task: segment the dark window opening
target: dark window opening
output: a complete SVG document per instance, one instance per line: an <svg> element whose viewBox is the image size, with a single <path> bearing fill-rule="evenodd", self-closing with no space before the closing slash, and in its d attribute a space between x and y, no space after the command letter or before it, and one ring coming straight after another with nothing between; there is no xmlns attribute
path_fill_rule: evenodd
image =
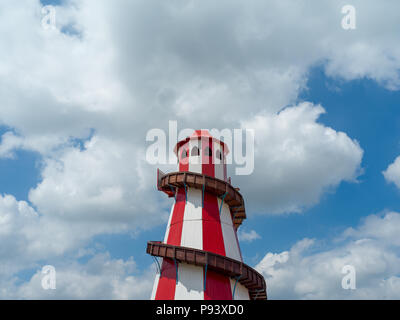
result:
<svg viewBox="0 0 400 320"><path fill-rule="evenodd" d="M183 159L187 158L187 151L185 150L183 150L181 157Z"/></svg>
<svg viewBox="0 0 400 320"><path fill-rule="evenodd" d="M200 155L200 151L198 147L196 146L194 146L191 151L191 156L198 156Z"/></svg>
<svg viewBox="0 0 400 320"><path fill-rule="evenodd" d="M221 161L222 159L222 154L220 150L217 150L216 153L216 158L220 159Z"/></svg>

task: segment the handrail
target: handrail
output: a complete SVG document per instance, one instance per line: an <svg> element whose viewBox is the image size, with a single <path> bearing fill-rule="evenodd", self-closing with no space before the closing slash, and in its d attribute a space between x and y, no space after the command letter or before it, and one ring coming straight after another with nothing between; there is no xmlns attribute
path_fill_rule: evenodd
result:
<svg viewBox="0 0 400 320"><path fill-rule="evenodd" d="M231 213L234 226L236 230L242 223L245 218L246 220L246 215L244 203L244 199L238 189L233 187L229 182L205 175L189 171L185 172L174 172L165 174L159 170L157 180L157 189L164 192L170 197L173 195L171 191L171 185L178 188L187 186L198 189L203 190L219 197L225 196L224 201L229 207Z"/></svg>

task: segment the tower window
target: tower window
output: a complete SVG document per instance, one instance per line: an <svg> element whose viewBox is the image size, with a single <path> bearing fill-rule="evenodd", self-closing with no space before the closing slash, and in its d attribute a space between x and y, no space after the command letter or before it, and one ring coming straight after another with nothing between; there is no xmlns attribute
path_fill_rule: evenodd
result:
<svg viewBox="0 0 400 320"><path fill-rule="evenodd" d="M216 153L216 158L220 159L221 161L222 159L222 154L220 150L217 150Z"/></svg>
<svg viewBox="0 0 400 320"><path fill-rule="evenodd" d="M191 156L198 156L200 155L200 151L198 147L196 146L194 146L191 151Z"/></svg>
<svg viewBox="0 0 400 320"><path fill-rule="evenodd" d="M181 157L183 159L187 158L188 154L187 156L187 151L185 150L183 150Z"/></svg>

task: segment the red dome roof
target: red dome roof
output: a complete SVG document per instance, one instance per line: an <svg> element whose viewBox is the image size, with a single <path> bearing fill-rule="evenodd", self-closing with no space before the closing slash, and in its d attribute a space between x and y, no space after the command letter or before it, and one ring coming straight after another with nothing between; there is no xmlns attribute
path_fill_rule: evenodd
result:
<svg viewBox="0 0 400 320"><path fill-rule="evenodd" d="M229 152L229 150L226 144L222 141L213 137L209 132L208 130L195 130L193 134L189 137L178 142L174 149L175 154L176 154L178 149L183 145L190 140L192 140L204 138L210 138L214 141L219 143L223 146L224 154L228 154Z"/></svg>

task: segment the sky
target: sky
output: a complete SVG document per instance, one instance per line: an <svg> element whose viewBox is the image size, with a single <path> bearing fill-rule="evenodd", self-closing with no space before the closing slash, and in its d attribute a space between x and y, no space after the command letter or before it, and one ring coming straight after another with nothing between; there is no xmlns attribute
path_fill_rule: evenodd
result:
<svg viewBox="0 0 400 320"><path fill-rule="evenodd" d="M146 133L153 128L168 129L168 121L176 119L179 129L253 129L255 133L255 168L251 175L235 175L235 163L229 169L233 184L239 187L245 199L247 218L238 231L244 261L262 273L267 280L269 299L400 299L400 293L400 97L400 3L389 0L383 5L376 1L245 1L148 1L65 0L61 1L3 0L0 8L0 299L149 299L156 271L154 261L145 252L147 241L163 239L172 201L156 190L156 168L172 172L174 165L154 165L146 162ZM57 289L43 290L41 268L46 265L53 265L57 273ZM356 10L356 29L344 29L342 7L351 4ZM356 273L356 289L342 288L343 268L352 265ZM51 5L55 13L55 27L48 26L46 5Z"/></svg>

